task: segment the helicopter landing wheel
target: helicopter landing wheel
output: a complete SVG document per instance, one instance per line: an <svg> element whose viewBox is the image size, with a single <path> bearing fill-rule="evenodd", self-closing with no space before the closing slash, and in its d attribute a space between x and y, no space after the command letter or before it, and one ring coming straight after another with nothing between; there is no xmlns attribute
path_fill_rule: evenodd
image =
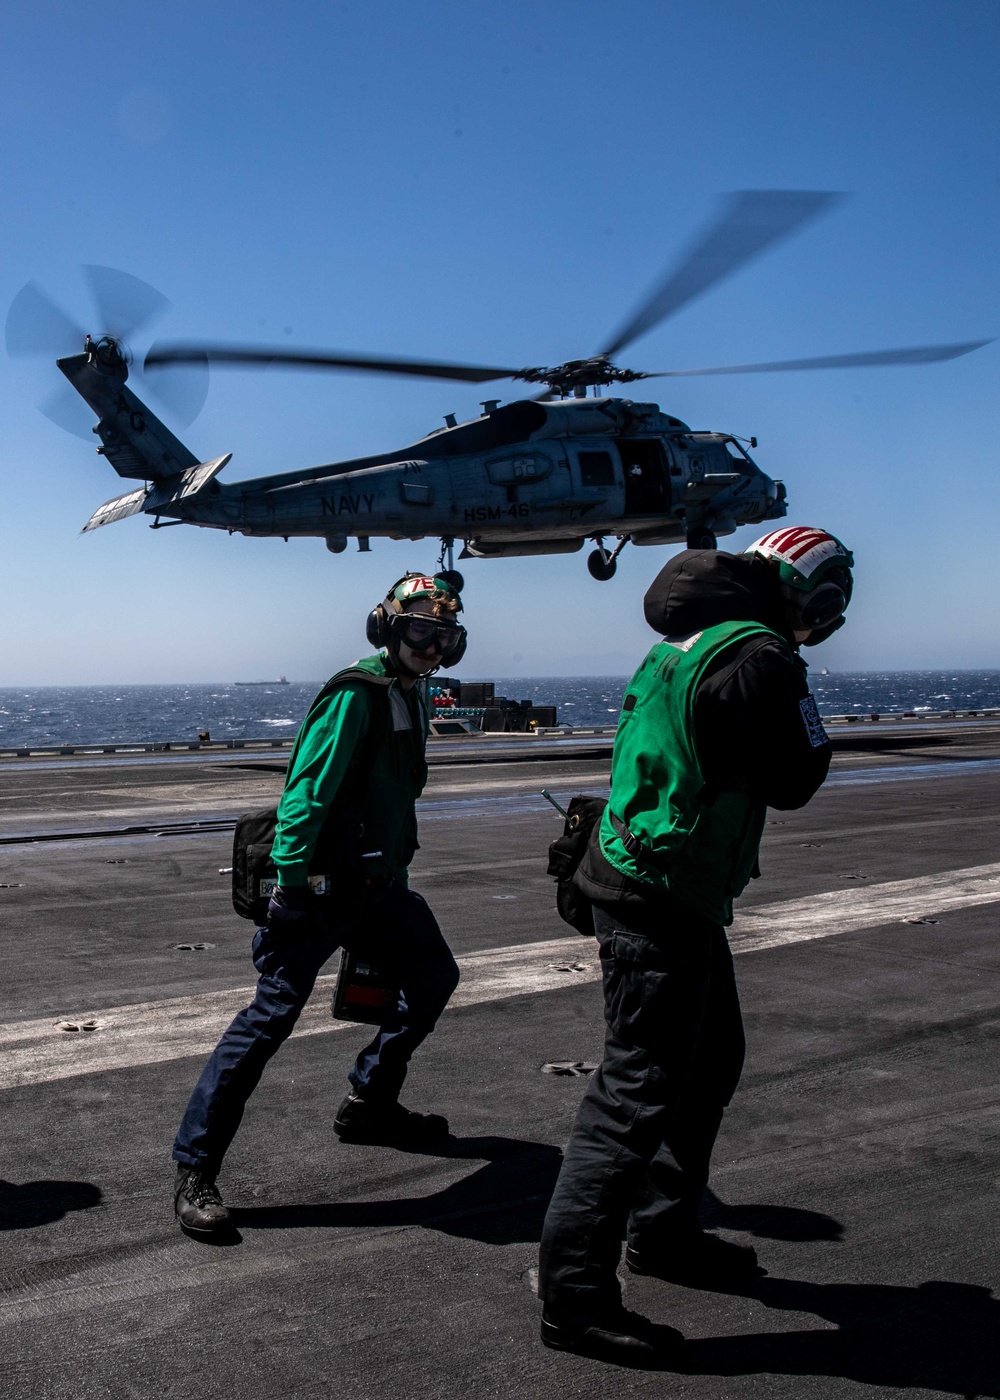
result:
<svg viewBox="0 0 1000 1400"><path fill-rule="evenodd" d="M713 550L717 548L717 536L706 527L697 527L687 532L686 547L691 550Z"/></svg>
<svg viewBox="0 0 1000 1400"><path fill-rule="evenodd" d="M617 568L617 561L600 549L596 549L588 556L587 563L588 571L596 581L609 581L614 575Z"/></svg>

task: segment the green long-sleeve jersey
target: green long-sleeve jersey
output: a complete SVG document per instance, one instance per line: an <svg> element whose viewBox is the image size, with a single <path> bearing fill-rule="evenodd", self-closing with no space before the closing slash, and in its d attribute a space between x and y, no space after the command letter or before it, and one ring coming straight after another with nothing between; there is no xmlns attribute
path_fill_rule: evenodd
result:
<svg viewBox="0 0 1000 1400"><path fill-rule="evenodd" d="M304 886L325 824L344 799L362 808L364 851L382 853L364 860L365 874L372 878L406 878L406 869L417 847L415 803L426 781L425 745L427 732L426 712L417 686L405 693L380 653L333 677L315 699L295 741L278 810L277 831L272 853L282 887ZM370 764L367 782L360 770Z"/></svg>

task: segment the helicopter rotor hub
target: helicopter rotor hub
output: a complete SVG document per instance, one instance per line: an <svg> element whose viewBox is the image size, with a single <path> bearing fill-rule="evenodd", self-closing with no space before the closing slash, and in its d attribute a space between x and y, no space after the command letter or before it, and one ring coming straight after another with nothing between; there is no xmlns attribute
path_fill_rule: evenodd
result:
<svg viewBox="0 0 1000 1400"><path fill-rule="evenodd" d="M85 350L94 366L104 373L119 374L123 369L127 371L133 361L132 353L126 344L119 338L111 335L103 335L95 338L87 334L85 341Z"/></svg>
<svg viewBox="0 0 1000 1400"><path fill-rule="evenodd" d="M553 392L566 393L576 389L614 383L629 383L649 377L643 373L614 365L607 356L599 355L588 359L568 361L555 367L528 367L511 376L524 382L546 384Z"/></svg>

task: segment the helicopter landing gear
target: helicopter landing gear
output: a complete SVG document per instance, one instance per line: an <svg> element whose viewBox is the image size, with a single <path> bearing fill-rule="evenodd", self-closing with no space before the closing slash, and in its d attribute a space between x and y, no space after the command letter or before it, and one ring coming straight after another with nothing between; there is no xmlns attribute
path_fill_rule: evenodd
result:
<svg viewBox="0 0 1000 1400"><path fill-rule="evenodd" d="M441 537L441 548L437 562L436 575L444 580L460 595L464 588L464 577L461 572L453 569L453 550L454 540L450 537ZM444 568L446 556L448 567Z"/></svg>
<svg viewBox="0 0 1000 1400"><path fill-rule="evenodd" d="M711 530L703 526L697 526L688 531L686 538L686 547L690 550L713 550L717 548L717 537Z"/></svg>
<svg viewBox="0 0 1000 1400"><path fill-rule="evenodd" d="M609 554L603 546L603 537L596 537L597 548L588 557L587 564L588 570L593 578L598 581L609 581L614 575L617 568L617 559L623 548L630 541L630 536L625 536L619 542L614 551Z"/></svg>

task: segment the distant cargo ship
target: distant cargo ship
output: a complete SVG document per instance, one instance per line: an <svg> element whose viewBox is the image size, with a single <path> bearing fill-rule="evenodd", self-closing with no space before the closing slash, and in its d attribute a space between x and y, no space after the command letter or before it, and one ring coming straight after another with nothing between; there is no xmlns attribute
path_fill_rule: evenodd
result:
<svg viewBox="0 0 1000 1400"><path fill-rule="evenodd" d="M262 686L285 685L291 684L283 674L273 680L235 681L235 686Z"/></svg>

